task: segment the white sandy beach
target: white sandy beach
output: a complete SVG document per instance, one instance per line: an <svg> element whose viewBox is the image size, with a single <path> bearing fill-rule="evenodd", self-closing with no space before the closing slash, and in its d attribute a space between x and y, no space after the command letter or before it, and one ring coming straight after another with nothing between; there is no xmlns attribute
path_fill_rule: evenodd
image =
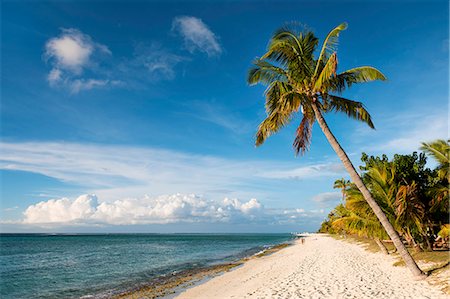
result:
<svg viewBox="0 0 450 299"><path fill-rule="evenodd" d="M181 299L186 298L397 298L450 298L442 292L425 281L415 281L406 268L393 266L394 258L385 256L380 253L372 253L365 250L360 246L321 235L310 235L306 240L305 245L298 241L293 245L268 256L250 260L240 267L183 292L177 298Z"/></svg>

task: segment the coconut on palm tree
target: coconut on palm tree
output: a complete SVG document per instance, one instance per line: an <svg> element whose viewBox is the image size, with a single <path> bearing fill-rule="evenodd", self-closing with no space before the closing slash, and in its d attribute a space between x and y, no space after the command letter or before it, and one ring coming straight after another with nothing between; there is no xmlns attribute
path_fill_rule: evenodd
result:
<svg viewBox="0 0 450 299"><path fill-rule="evenodd" d="M314 54L318 44L318 40L311 31L298 31L288 28L282 28L275 32L269 43L267 52L261 57L253 61L254 66L249 70L248 81L251 85L261 83L268 86L265 92L267 116L259 126L256 136L256 146L261 145L270 136L291 122L300 110L302 115L294 140L293 146L296 153L304 153L309 147L311 140L313 124L317 121L324 134L349 173L352 181L357 186L390 237L406 264L416 277L425 277L424 273L420 270L400 239L398 234L386 216L373 198L361 179L346 153L336 139L325 120L322 114L332 112L341 112L352 118L366 123L369 127L374 128L370 115L361 102L355 101L345 98L340 95L346 88L354 84L378 80L386 80L385 76L377 69L369 66L356 67L340 73L337 72L338 61L336 52L339 33L347 28L346 23L342 23L331 31L326 38L317 59Z"/></svg>

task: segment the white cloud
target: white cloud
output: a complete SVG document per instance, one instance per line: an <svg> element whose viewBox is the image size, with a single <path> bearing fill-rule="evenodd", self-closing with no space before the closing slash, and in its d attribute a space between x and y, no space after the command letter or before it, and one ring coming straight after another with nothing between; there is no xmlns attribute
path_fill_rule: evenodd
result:
<svg viewBox="0 0 450 299"><path fill-rule="evenodd" d="M111 51L107 46L94 41L92 37L74 28L62 29L59 35L48 40L45 45L44 56L51 67L46 79L51 87L61 87L68 90L73 94L92 89L127 85L129 87L145 88L150 81L171 80L176 77L176 70L179 65L190 59L162 46L156 42L146 45L138 42L132 57L124 57L113 60ZM191 53L198 51L204 52L210 57L220 55L222 50L217 37L199 18L183 16L173 19L172 30L182 36L186 47ZM114 84L116 76L120 76L120 84Z"/></svg>
<svg viewBox="0 0 450 299"><path fill-rule="evenodd" d="M407 121L409 129L403 131L403 133L389 140L378 148L381 149L393 151L410 152L419 150L422 142L426 142L433 141L437 139L447 139L449 136L449 120L447 115L441 113L441 115L435 114L427 117L425 116L418 117L413 120Z"/></svg>
<svg viewBox="0 0 450 299"><path fill-rule="evenodd" d="M82 74L85 69L95 72L97 64L94 57L105 55L112 55L107 46L94 42L91 37L76 29L71 28L69 29L63 29L60 35L47 41L45 48L45 57L49 60L52 67L47 77L48 81L51 87L63 86L69 88L72 93L78 93L79 91L92 89L96 87L102 87L111 83L111 80L90 78L81 78Z"/></svg>
<svg viewBox="0 0 450 299"><path fill-rule="evenodd" d="M222 53L222 49L218 41L217 37L208 27L201 19L195 17L189 16L182 16L174 18L172 25L172 29L182 35L185 45L190 52L199 51L204 52L210 57L219 55Z"/></svg>
<svg viewBox="0 0 450 299"><path fill-rule="evenodd" d="M46 55L51 58L54 58L57 66L64 69L69 69L75 72L81 72L84 65L88 63L91 54L93 50L93 47L89 37L78 31L73 30L63 30L62 36L50 39L46 45Z"/></svg>
<svg viewBox="0 0 450 299"><path fill-rule="evenodd" d="M317 202L325 204L330 203L335 203L339 201L342 197L342 194L339 192L327 192L323 193L320 193L313 197L313 200Z"/></svg>
<svg viewBox="0 0 450 299"><path fill-rule="evenodd" d="M247 224L284 225L289 224L298 225L322 219L324 214L324 210L312 210L306 211L300 208L286 209L266 209L258 200L253 198L247 201L242 201L235 198L225 198L221 200L206 199L202 196L191 194L180 194L176 194L153 197L147 195L139 198L125 198L112 201L102 201L95 195L82 195L75 199L63 198L42 201L29 206L23 213L24 219L14 224L38 227L97 226L122 225L166 224L171 223L209 223Z"/></svg>
<svg viewBox="0 0 450 299"><path fill-rule="evenodd" d="M124 225L159 223L196 222L217 222L250 221L263 211L263 207L255 198L243 203L237 199L225 199L221 201L208 200L196 195L174 194L159 196L154 198L147 196L140 198L127 198L109 202L99 202L95 195L83 195L73 200L67 198L55 199L40 202L30 206L24 212L23 224L59 224L101 224Z"/></svg>
<svg viewBox="0 0 450 299"><path fill-rule="evenodd" d="M98 51L102 53L111 54L111 53L107 46L93 42L90 36L87 35L76 29L71 28L69 29L62 29L62 32L60 36L53 38L47 41L45 55L51 60L57 70L58 69L67 70L79 74L90 62L91 57L95 51Z"/></svg>
<svg viewBox="0 0 450 299"><path fill-rule="evenodd" d="M86 80L82 79L77 79L70 82L71 93L77 93L83 90L89 90L98 87L106 86L109 82L109 80L102 80L90 79Z"/></svg>
<svg viewBox="0 0 450 299"><path fill-rule="evenodd" d="M88 218L94 213L97 206L97 200L96 196L90 195L83 195L72 201L67 198L46 200L30 206L25 210L24 215L25 216L24 223L54 223L71 222Z"/></svg>
<svg viewBox="0 0 450 299"><path fill-rule="evenodd" d="M48 79L50 85L53 86L57 85L62 79L62 71L59 69L55 68L53 69L52 69L48 75L47 79Z"/></svg>
<svg viewBox="0 0 450 299"><path fill-rule="evenodd" d="M298 188L298 182L292 179L327 178L331 176L339 177L340 168L334 164L309 165L292 169L292 161L231 160L212 156L195 155L160 149L139 147L72 143L33 142L23 143L13 143L1 142L0 169L17 170L39 173L73 185L77 185L87 192L95 193L99 196L112 200L128 197L137 197L143 194L169 194L173 192L200 194L215 198L226 196L241 198L278 198L293 188ZM279 180L285 180L284 191L280 189Z"/></svg>
<svg viewBox="0 0 450 299"><path fill-rule="evenodd" d="M411 108L389 117L387 116L380 123L376 131L363 127L355 132L354 140L359 140L359 150L367 152L371 154L381 154L379 153L392 154L397 153L406 154L419 150L422 142L432 141L438 139L446 139L450 136L449 129L449 113L446 106L441 109L437 109L434 105L417 108Z"/></svg>
<svg viewBox="0 0 450 299"><path fill-rule="evenodd" d="M281 179L291 179L298 180L329 176L337 176L341 175L345 173L345 169L341 163L328 163L324 164L318 164L305 166L292 169L282 170L273 170L261 173L262 178L263 177Z"/></svg>
<svg viewBox="0 0 450 299"><path fill-rule="evenodd" d="M173 53L169 50L163 47L158 43L155 42L150 45L138 44L135 49L134 58L121 66L121 69L127 73L134 72L134 74L139 73L138 69L145 69L144 77L154 79L152 80L165 79L170 80L174 79L176 74L175 70L178 64L189 59L187 58Z"/></svg>
<svg viewBox="0 0 450 299"><path fill-rule="evenodd" d="M154 75L159 78L171 79L175 79L175 68L177 64L184 60L184 58L180 56L171 53L155 51L146 57L143 65L145 66L150 74Z"/></svg>

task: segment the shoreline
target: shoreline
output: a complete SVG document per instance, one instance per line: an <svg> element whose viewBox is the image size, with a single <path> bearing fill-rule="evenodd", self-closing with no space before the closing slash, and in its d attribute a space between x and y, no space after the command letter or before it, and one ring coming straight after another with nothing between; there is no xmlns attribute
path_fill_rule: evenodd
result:
<svg viewBox="0 0 450 299"><path fill-rule="evenodd" d="M392 264L397 260L397 256L385 256L380 253L373 253L368 251L362 246L335 239L326 235L315 234L306 237L304 245L297 240L292 246L260 259L249 260L240 267L224 273L196 286L186 289L175 298L179 299L202 298L320 298L450 298L449 294L444 293L440 287L433 284L431 277L421 281L416 281L405 267L396 267ZM445 269L444 277L449 277L450 271Z"/></svg>
<svg viewBox="0 0 450 299"><path fill-rule="evenodd" d="M248 256L246 256L235 261L191 269L182 270L171 275L160 276L156 277L148 282L114 294L107 294L103 296L95 296L92 298L110 298L119 299L142 298L154 298L171 299L189 289L200 285L218 276L242 266L248 261L270 255L294 244L295 238L293 240L274 245Z"/></svg>

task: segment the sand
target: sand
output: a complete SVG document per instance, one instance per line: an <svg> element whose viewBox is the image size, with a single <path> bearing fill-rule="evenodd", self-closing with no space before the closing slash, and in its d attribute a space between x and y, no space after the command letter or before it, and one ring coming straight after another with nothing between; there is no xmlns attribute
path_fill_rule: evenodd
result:
<svg viewBox="0 0 450 299"><path fill-rule="evenodd" d="M311 235L306 238L305 245L298 241L293 245L268 256L250 260L240 267L210 280L205 283L186 290L175 298L289 298L450 298L437 288L424 281L416 281L405 267L393 267L394 258L377 253L372 253L365 250L360 246L321 235Z"/></svg>

